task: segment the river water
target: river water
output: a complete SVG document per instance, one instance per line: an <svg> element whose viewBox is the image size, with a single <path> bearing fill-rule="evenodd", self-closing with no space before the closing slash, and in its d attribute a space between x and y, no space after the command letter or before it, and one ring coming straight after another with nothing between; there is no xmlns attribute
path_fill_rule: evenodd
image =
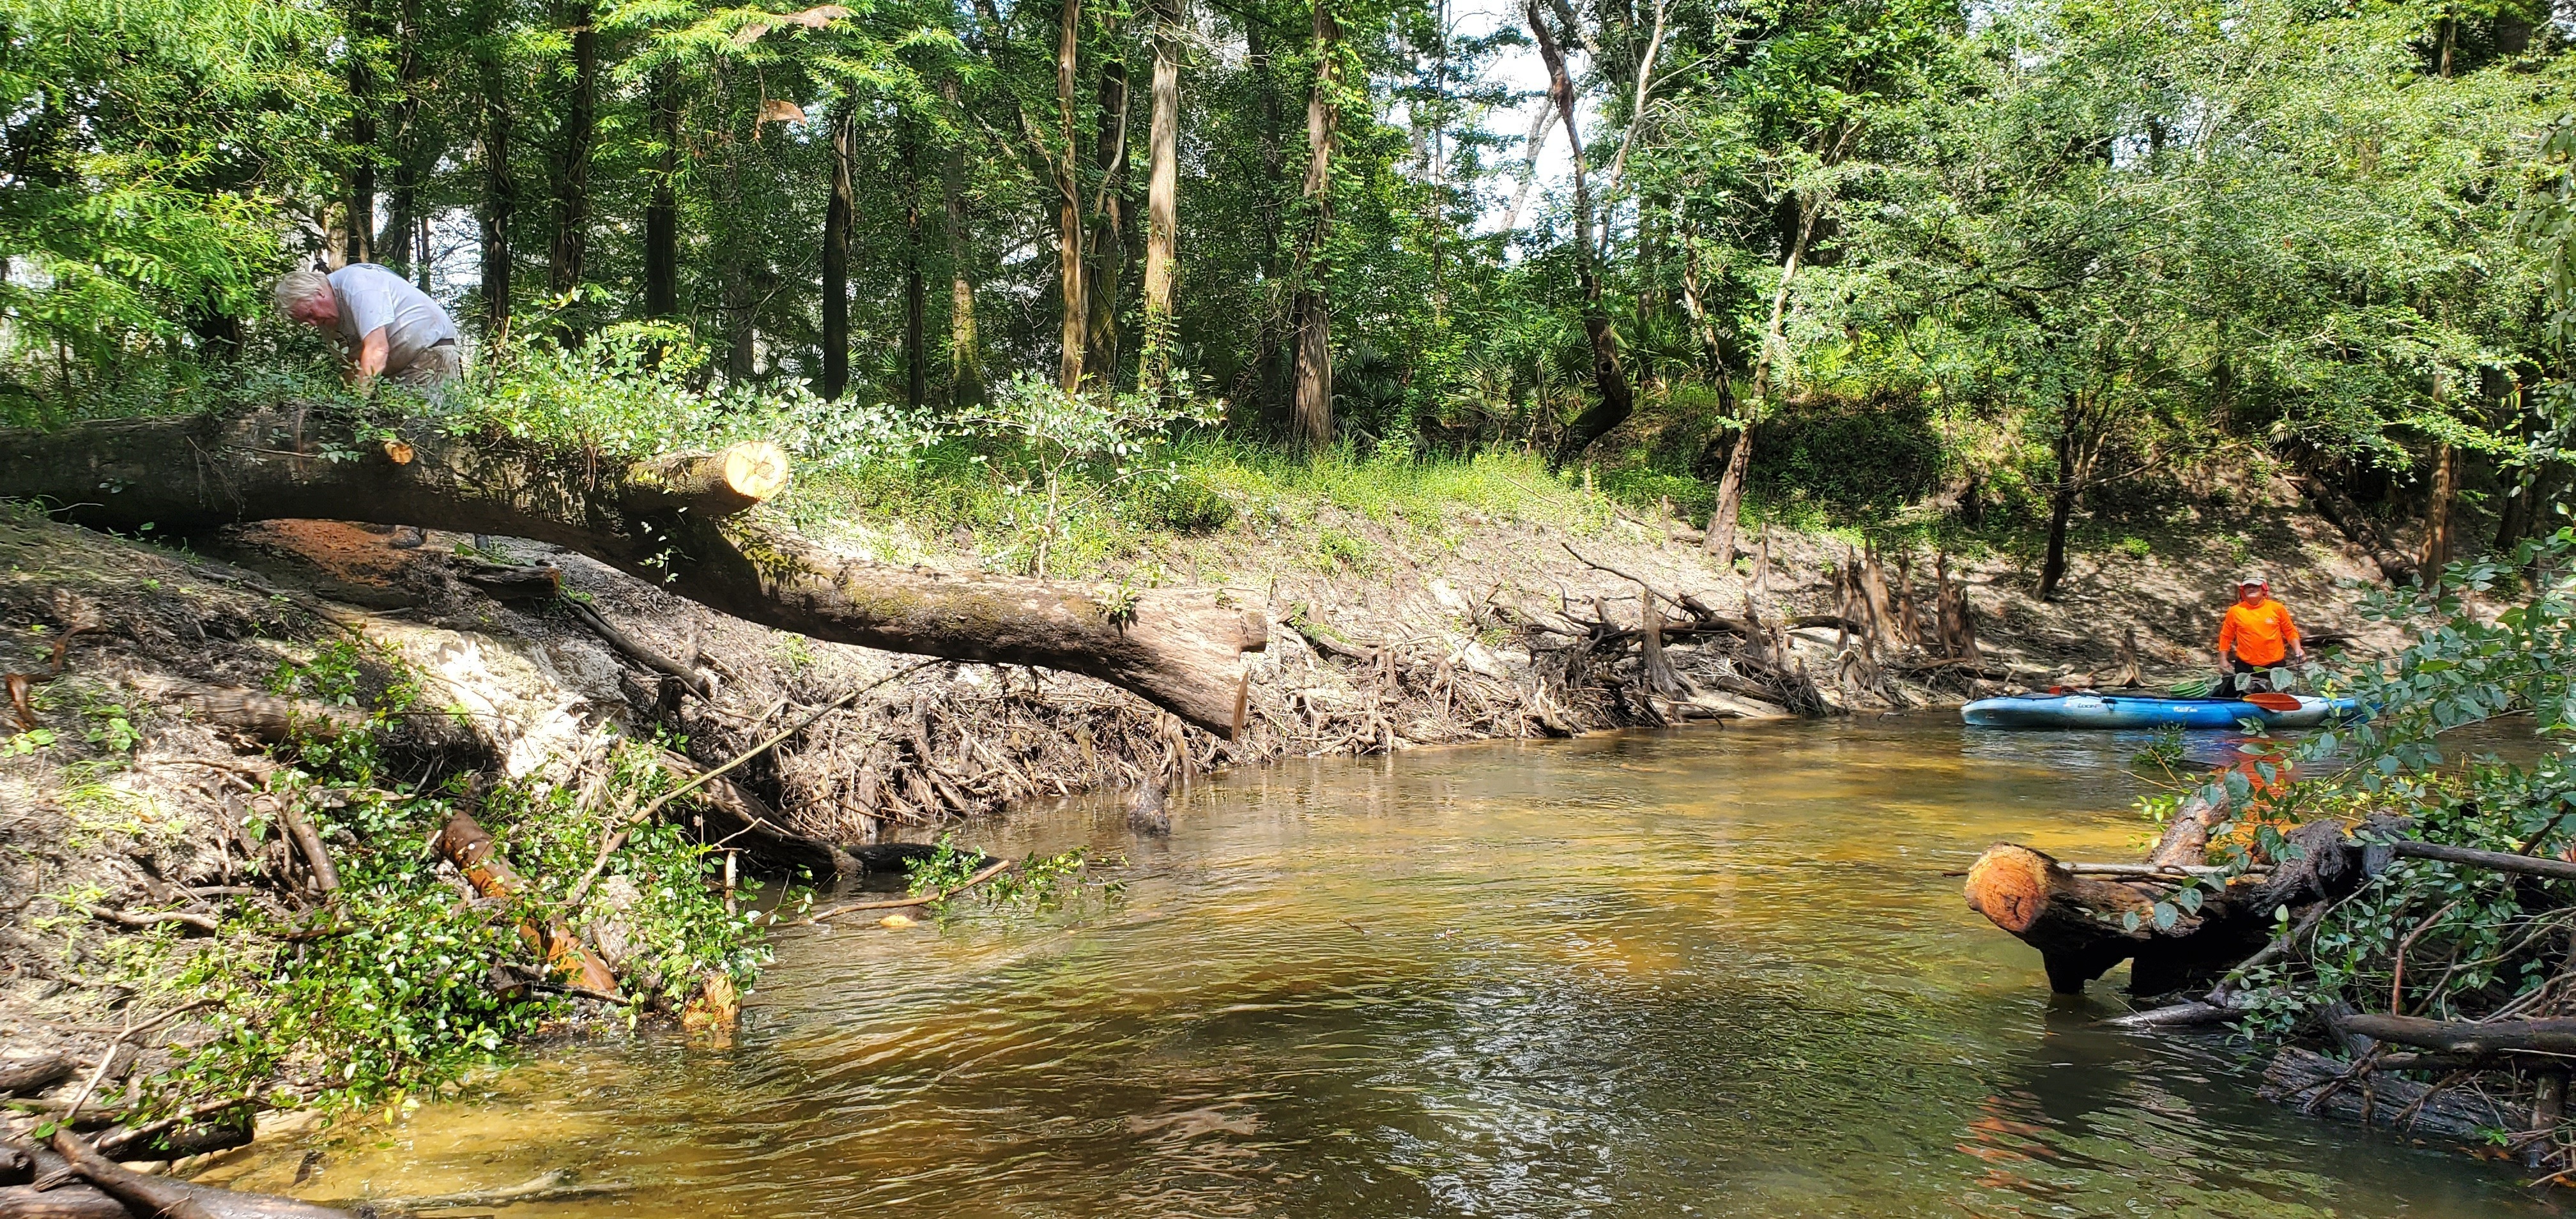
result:
<svg viewBox="0 0 2576 1219"><path fill-rule="evenodd" d="M278 1142L217 1173L237 1185L322 1198L428 1194L515 1183L564 1167L611 1193L510 1207L499 1215L1298 1216L2511 1216L2567 1213L2519 1188L2515 1170L2278 1110L2249 1094L2259 1066L2225 1043L2114 1035L2091 1024L2119 1008L2116 972L2081 1000L2051 999L2035 955L1964 908L1955 872L1995 839L2021 840L2076 858L2131 859L2143 841L2126 736L1971 732L1940 715L1423 750L1391 758L1299 762L1232 775L1175 796L1171 838L1138 842L1107 798L1029 813L976 839L997 854L1091 846L1125 895L1038 915L965 910L912 928L786 928L733 1047L692 1046L674 1034L550 1049L444 1103Z"/></svg>

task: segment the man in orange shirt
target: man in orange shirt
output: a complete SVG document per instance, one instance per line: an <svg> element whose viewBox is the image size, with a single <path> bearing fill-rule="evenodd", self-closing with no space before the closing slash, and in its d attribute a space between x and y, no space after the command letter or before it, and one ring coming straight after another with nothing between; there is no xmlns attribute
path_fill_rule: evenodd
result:
<svg viewBox="0 0 2576 1219"><path fill-rule="evenodd" d="M2269 690L2268 671L2288 658L2304 661L2305 655L2299 631L2286 607L2268 596L2268 582L2262 575L2248 573L2237 584L2239 600L2226 610L2216 645L2222 668L2231 676L2227 684L2242 693Z"/></svg>

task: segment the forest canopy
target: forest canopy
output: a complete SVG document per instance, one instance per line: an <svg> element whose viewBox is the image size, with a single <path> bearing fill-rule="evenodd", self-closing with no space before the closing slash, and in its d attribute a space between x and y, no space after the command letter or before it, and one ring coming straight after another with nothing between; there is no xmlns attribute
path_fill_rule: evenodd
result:
<svg viewBox="0 0 2576 1219"><path fill-rule="evenodd" d="M1933 501L1972 522L1993 505L2048 523L2041 594L2063 576L2067 529L2096 496L2230 453L2284 463L2331 512L2424 515L2423 562L2538 533L2569 476L2557 440L2570 266L2569 21L2540 4L2140 0L1535 0L1471 11L1444 0L1055 0L721 7L665 0L0 0L0 420L25 426L273 397L327 366L310 336L267 314L265 286L289 267L380 262L445 300L471 333L490 401L590 348L598 374L782 402L849 443L977 431L1043 386L1165 408L1178 427L1250 443L1452 455L1521 448L1563 469L1594 464L1714 522L1709 549L1727 553L1745 496L1882 514Z"/></svg>

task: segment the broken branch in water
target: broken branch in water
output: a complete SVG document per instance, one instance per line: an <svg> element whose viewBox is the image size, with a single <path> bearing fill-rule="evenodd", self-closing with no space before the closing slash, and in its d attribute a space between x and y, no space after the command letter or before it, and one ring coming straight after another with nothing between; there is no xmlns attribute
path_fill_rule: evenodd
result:
<svg viewBox="0 0 2576 1219"><path fill-rule="evenodd" d="M2576 881L2576 863L2564 860L2450 846L2413 839L2397 839L2383 844L2396 856L2462 864L2511 874Z"/></svg>
<svg viewBox="0 0 2576 1219"><path fill-rule="evenodd" d="M949 889L907 898L843 904L811 915L804 921L808 924L816 924L844 914L867 911L888 910L925 906L941 902L982 884L1012 867L1011 861L1003 860L990 864Z"/></svg>
<svg viewBox="0 0 2576 1219"><path fill-rule="evenodd" d="M505 1206L538 1201L558 1201L622 1193L631 1187L614 1184L580 1184L575 1169L556 1169L514 1186L412 1197L349 1199L334 1203L381 1217L408 1216L422 1211Z"/></svg>
<svg viewBox="0 0 2576 1219"><path fill-rule="evenodd" d="M2475 1057L2501 1053L2576 1054L2576 1019L2556 1018L2477 1021L2451 1021L2383 1014L2328 1014L2329 1024L2340 1034L2365 1036L2376 1040Z"/></svg>

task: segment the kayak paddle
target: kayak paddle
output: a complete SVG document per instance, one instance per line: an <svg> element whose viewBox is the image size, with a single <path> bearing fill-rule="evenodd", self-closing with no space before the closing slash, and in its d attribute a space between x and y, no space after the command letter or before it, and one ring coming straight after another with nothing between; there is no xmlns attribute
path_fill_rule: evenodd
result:
<svg viewBox="0 0 2576 1219"><path fill-rule="evenodd" d="M2280 712L2294 712L2300 710L2302 705L2297 697L2285 694L2266 692L2241 694L2240 699L2267 711Z"/></svg>

